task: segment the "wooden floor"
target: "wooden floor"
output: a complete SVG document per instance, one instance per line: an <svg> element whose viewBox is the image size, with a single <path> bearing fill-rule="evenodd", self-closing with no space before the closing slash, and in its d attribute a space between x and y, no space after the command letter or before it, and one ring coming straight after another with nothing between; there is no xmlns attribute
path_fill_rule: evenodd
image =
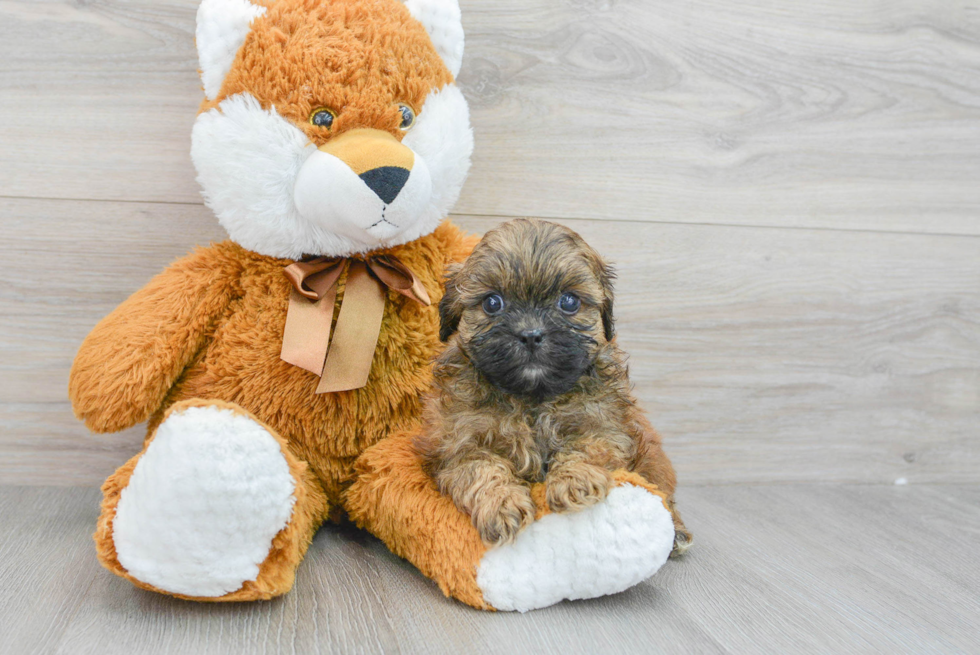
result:
<svg viewBox="0 0 980 655"><path fill-rule="evenodd" d="M177 255L225 235L201 201L188 153L191 128L201 96L193 39L197 0L0 0L0 486L0 645L0 653L283 652L776 652L980 652L980 216L980 0L903 0L899 2L720 0L463 0L467 50L459 82L470 103L477 143L473 167L454 219L474 232L519 215L553 218L575 228L619 267L617 317L638 395L651 414L679 471L683 513L698 541L687 559L671 562L654 579L618 597L562 605L523 616L479 614L453 603L369 536L333 528L319 534L291 595L270 603L225 606L193 605L141 592L97 567L91 542L101 480L140 448L141 426L116 435L92 436L73 418L66 397L67 374L77 346L93 324Z"/></svg>
<svg viewBox="0 0 980 655"><path fill-rule="evenodd" d="M443 597L436 586L366 533L333 527L320 530L289 596L269 602L223 605L188 603L141 590L99 568L90 540L98 499L96 489L9 487L0 490L0 522L5 528L0 547L0 651L7 653L124 653L131 655L160 653L532 653L980 653L977 548L980 490L971 486L797 485L689 487L680 494L700 543L682 560L669 562L653 579L617 596L560 605L526 614L480 612Z"/></svg>

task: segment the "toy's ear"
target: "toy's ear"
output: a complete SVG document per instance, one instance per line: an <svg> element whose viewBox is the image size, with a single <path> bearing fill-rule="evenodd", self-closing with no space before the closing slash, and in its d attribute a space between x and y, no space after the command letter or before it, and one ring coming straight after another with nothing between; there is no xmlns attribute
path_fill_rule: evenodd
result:
<svg viewBox="0 0 980 655"><path fill-rule="evenodd" d="M446 342L457 330L461 317L462 310L460 306L458 290L455 283L457 274L461 268L461 264L454 264L449 267L446 275L445 292L439 304L440 328L439 337L442 342Z"/></svg>
<svg viewBox="0 0 980 655"><path fill-rule="evenodd" d="M247 0L202 0L197 13L196 40L202 80L206 97L212 101L217 96L222 84L232 65L239 49L244 42L253 20L267 12L265 7L255 5Z"/></svg>
<svg viewBox="0 0 980 655"><path fill-rule="evenodd" d="M454 78L458 76L462 61L464 48L464 36L458 0L406 0L405 4L412 16L424 26L437 51Z"/></svg>

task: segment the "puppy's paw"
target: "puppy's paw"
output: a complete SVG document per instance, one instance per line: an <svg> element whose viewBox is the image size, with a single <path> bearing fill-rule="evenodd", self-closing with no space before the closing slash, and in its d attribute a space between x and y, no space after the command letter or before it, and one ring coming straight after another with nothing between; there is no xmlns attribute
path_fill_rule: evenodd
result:
<svg viewBox="0 0 980 655"><path fill-rule="evenodd" d="M670 557L678 557L684 554L693 544L693 537L690 531L686 527L681 519L680 515L677 511L673 502L669 502L669 506L673 519L675 531L675 537L672 551Z"/></svg>
<svg viewBox="0 0 980 655"><path fill-rule="evenodd" d="M512 542L519 532L532 523L536 512L536 507L532 499L528 488L518 485L508 485L484 494L474 506L471 513L472 521L484 543L489 546Z"/></svg>
<svg viewBox="0 0 980 655"><path fill-rule="evenodd" d="M674 558L684 555L689 548L693 545L693 537L689 531L683 528L675 530L675 535L672 550L669 557Z"/></svg>
<svg viewBox="0 0 980 655"><path fill-rule="evenodd" d="M554 467L546 477L546 498L551 511L559 513L581 510L604 500L614 483L611 473L602 467L586 463L575 463Z"/></svg>

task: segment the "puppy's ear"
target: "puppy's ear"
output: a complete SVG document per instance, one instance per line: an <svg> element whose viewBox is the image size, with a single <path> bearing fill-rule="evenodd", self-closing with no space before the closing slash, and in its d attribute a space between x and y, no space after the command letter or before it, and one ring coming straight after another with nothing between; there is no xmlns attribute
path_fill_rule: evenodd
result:
<svg viewBox="0 0 980 655"><path fill-rule="evenodd" d="M456 285L456 279L462 264L451 264L446 271L445 292L439 304L440 328L439 337L442 342L446 342L457 330L461 317L462 310L459 300L459 295Z"/></svg>
<svg viewBox="0 0 980 655"><path fill-rule="evenodd" d="M601 315L604 331L604 335L607 341L611 341L615 335L614 316L613 312L614 294L613 283L616 278L616 274L612 266L596 254L595 261L596 273L602 290L603 296L601 307Z"/></svg>

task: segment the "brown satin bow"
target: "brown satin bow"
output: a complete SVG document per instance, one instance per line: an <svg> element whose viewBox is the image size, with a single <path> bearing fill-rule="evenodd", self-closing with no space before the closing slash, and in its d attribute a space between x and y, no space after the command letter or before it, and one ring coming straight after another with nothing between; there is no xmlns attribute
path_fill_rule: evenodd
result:
<svg viewBox="0 0 980 655"><path fill-rule="evenodd" d="M316 394L361 388L366 385L379 336L386 298L385 287L390 288L426 306L431 304L428 294L414 273L394 256L381 255L359 259L321 257L291 264L283 270L292 285L280 359L321 376ZM330 340L331 324L337 292L337 283L345 267L348 271L344 295L332 341Z"/></svg>

